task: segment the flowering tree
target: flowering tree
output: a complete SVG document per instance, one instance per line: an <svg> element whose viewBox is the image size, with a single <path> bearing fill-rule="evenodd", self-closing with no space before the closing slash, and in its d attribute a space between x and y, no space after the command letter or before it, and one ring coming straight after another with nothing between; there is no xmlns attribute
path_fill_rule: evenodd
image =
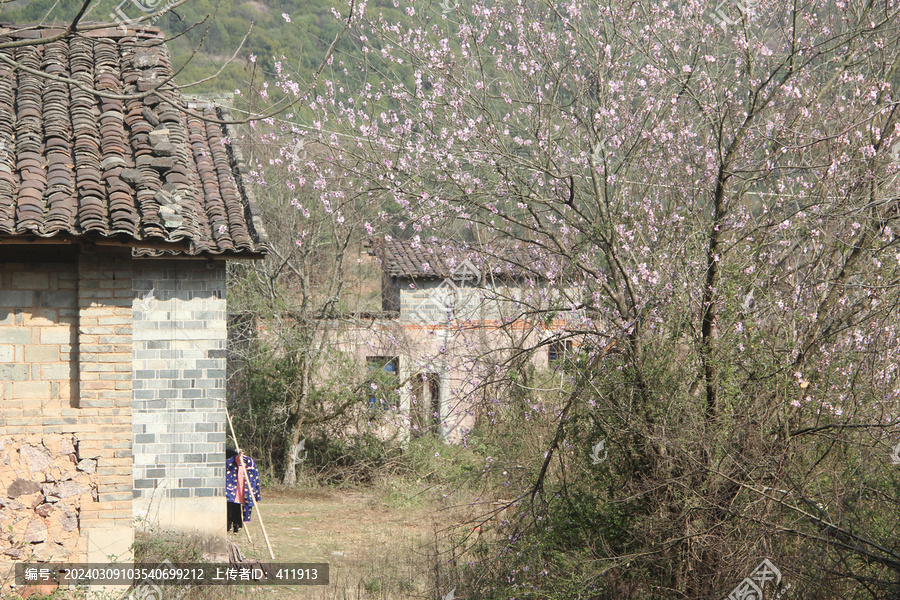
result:
<svg viewBox="0 0 900 600"><path fill-rule="evenodd" d="M322 428L346 429L358 411L361 399L372 395L366 373L338 340L349 329L366 328L360 313L371 312L374 293L361 291L361 281L371 278L370 265L359 258L366 235L358 213L350 203L323 206L304 186L292 182L305 168L301 162L322 151L321 146L296 144L283 159L264 123L254 123L253 140L244 140L253 160L263 166L251 175L269 236L269 254L265 260L230 264L230 302L239 315L231 330L239 334L232 346L231 393L232 409L237 415L241 438L249 442L254 451L267 458L264 464L275 469L285 485L295 485L298 465L306 455L305 439ZM333 218L335 209L350 215L350 219Z"/></svg>
<svg viewBox="0 0 900 600"><path fill-rule="evenodd" d="M299 75L279 69L277 86L303 103L302 115L283 128L284 153L310 137L330 147L289 184L311 188L336 222L347 199L388 204L366 228L423 238L514 240L539 250L547 259L520 268L555 285L575 319L562 332L594 350L569 381L571 393L558 408L558 428L530 497L546 509L573 488L547 488L566 475L599 507L583 562L595 566L589 585L618 597L708 598L726 594L766 555L794 582L839 597L875 598L900 571L900 553L894 545L897 497L889 437L898 423L897 271L898 149L898 7L896 1L729 4L539 0L534 2L404 3L402 20L362 5L354 6L356 54L337 54L310 95L297 93ZM585 459L601 436L611 457L600 470ZM526 589L546 585L534 570L511 580Z"/></svg>

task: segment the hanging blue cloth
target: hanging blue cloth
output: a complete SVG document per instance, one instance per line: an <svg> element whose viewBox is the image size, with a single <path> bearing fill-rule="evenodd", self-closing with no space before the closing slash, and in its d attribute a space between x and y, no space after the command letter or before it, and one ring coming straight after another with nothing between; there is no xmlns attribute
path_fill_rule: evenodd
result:
<svg viewBox="0 0 900 600"><path fill-rule="evenodd" d="M254 460L250 457L243 455L243 462L246 469L248 480L245 484L243 510L243 519L245 523L251 521L252 505L250 499L246 497L248 490L252 490L252 492L256 501L261 500L261 493L260 480L258 470ZM226 500L229 502L237 502L237 487L239 466L235 457L226 459Z"/></svg>

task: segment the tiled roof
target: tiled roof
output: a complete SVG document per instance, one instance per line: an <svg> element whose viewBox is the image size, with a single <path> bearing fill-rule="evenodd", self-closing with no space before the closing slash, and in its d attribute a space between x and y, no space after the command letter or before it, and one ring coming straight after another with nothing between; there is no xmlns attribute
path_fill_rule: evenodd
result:
<svg viewBox="0 0 900 600"><path fill-rule="evenodd" d="M133 246L135 254L261 255L268 239L256 204L242 177L246 170L239 149L228 141L230 127L211 123L180 110L189 105L170 82L153 94L126 100L99 97L73 84L50 80L0 62L0 245L12 235L58 239L99 236L119 239ZM173 75L171 59L158 28L127 29L92 30L42 45L0 49L0 53L31 69L66 78L111 95L134 95L151 90ZM46 27L17 33L11 26L0 26L0 43L22 38L45 38L62 33L63 29ZM191 110L222 121L232 118L228 109L195 102Z"/></svg>
<svg viewBox="0 0 900 600"><path fill-rule="evenodd" d="M553 265L551 260L539 254L534 247L505 242L479 245L456 243L419 243L408 240L373 238L368 241L369 252L381 262L382 268L389 276L410 279L455 279L493 276L502 278L523 277L546 279L546 274Z"/></svg>

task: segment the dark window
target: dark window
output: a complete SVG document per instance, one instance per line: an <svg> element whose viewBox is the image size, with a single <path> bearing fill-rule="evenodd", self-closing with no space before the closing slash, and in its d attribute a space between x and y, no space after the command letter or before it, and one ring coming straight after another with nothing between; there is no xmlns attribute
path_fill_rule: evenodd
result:
<svg viewBox="0 0 900 600"><path fill-rule="evenodd" d="M572 354L572 341L569 340L565 341L559 341L551 343L548 348L548 362L551 366L555 363L564 359Z"/></svg>
<svg viewBox="0 0 900 600"><path fill-rule="evenodd" d="M399 375L399 357L379 356L371 356L366 358L370 388L374 391L375 395L369 397L370 407L388 409L393 404L391 395L397 386Z"/></svg>

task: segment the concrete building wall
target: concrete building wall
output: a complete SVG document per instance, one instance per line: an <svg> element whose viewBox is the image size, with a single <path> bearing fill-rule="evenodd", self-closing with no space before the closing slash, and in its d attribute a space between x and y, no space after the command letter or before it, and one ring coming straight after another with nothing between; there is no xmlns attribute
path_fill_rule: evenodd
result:
<svg viewBox="0 0 900 600"><path fill-rule="evenodd" d="M483 389L484 382L497 378L487 361L497 362L517 347L526 347L535 343L547 332L532 324L531 330L522 323L517 327L501 328L495 324L450 322L436 325L398 318L394 319L374 319L370 321L344 325L335 335L331 350L343 353L342 364L353 364L361 377L370 371L369 358L380 357L383 362L396 357L398 381L402 384L398 392L396 415L392 415L382 432L385 437L390 437L399 425L414 438L431 429L433 392L437 390L439 414L439 434L450 442L457 442L475 425L480 407L489 402L489 392ZM547 369L546 352L539 352L532 358L535 369ZM317 374L326 379L334 375L326 367Z"/></svg>
<svg viewBox="0 0 900 600"><path fill-rule="evenodd" d="M111 555L128 560L132 543L131 440L131 286L130 257L125 254L54 254L58 263L28 257L35 252L15 252L5 249L0 254L0 468L0 527L13 535L0 539L0 560L29 560L105 561Z"/></svg>
<svg viewBox="0 0 900 600"><path fill-rule="evenodd" d="M499 318L500 305L490 301L490 295L485 290L469 286L458 285L450 280L412 280L401 279L396 287L399 300L399 318L404 321L416 321L424 323L442 323L447 321L448 317L454 320L478 320Z"/></svg>
<svg viewBox="0 0 900 600"><path fill-rule="evenodd" d="M382 315L360 314L351 319L320 324L322 352L318 354L317 384L331 381L348 368L362 379L370 375L374 365L395 361L399 391L384 410L385 419L372 420L369 424L385 422L374 430L385 438L393 437L399 427L414 437L434 431L452 443L461 440L479 419L491 419L491 407L502 390L492 382L502 378L503 361L523 349L543 345L528 358L536 371L545 371L561 380L566 374L549 360L551 353L559 356L575 350L567 331L583 317L583 310L572 310L579 292L577 288L562 291L508 278L486 278L477 273L464 280L407 279L385 276L382 281L383 306L391 312ZM252 331L276 346L277 338L263 321L252 327L242 326L245 337ZM435 395L438 401L439 424L433 423ZM364 406L368 392L361 392L360 404ZM291 323L290 317L279 321L279 327ZM353 383L360 381L351 375Z"/></svg>
<svg viewBox="0 0 900 600"><path fill-rule="evenodd" d="M197 531L225 538L224 451L226 436L225 398L226 356L225 263L187 260L135 260L133 313L134 319L133 355L134 375L133 425L134 443L134 514L141 527Z"/></svg>
<svg viewBox="0 0 900 600"><path fill-rule="evenodd" d="M400 320L406 322L418 322L423 324L446 323L449 319L455 322L466 321L490 324L515 320L523 318L523 309L533 311L551 309L568 309L580 303L580 290L576 288L563 290L541 286L533 286L506 279L494 279L471 282L455 282L451 279L437 280L413 280L392 278L394 284L390 293L398 296ZM579 310L569 310L562 317L567 320L580 318L583 313Z"/></svg>
<svg viewBox="0 0 900 600"><path fill-rule="evenodd" d="M441 436L452 442L458 441L482 418L491 418L492 395L498 392L488 383L498 377L494 366L520 349L556 339L583 316L581 310L565 310L573 304L565 297L575 297L578 290L555 290L506 279L468 281L391 279L391 286L382 290L386 294L398 294L399 315L392 319L375 319L343 327L336 336L336 347L354 358L360 373L365 372L368 357L397 358L399 382L404 382L398 393L398 419L413 437L434 428L433 398L437 396L440 422L437 428ZM533 366L538 371L557 370L548 360L552 348L557 355L572 347L572 341L549 343L529 358ZM394 427L386 426L383 434L390 435Z"/></svg>

